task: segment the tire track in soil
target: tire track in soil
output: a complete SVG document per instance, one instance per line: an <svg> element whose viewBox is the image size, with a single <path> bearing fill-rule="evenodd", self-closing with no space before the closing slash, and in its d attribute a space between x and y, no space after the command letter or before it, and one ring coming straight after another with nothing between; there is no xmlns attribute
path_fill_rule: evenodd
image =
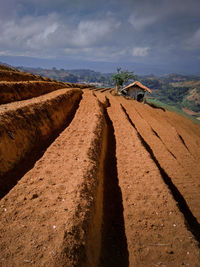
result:
<svg viewBox="0 0 200 267"><path fill-rule="evenodd" d="M163 179L163 180L166 184L170 190L175 200L178 204L179 209L182 213L183 214L185 219L186 225L188 228L192 233L195 238L199 243L199 247L200 245L200 225L197 220L192 213L184 198L178 189L173 183L172 180L161 166L158 161L153 151L146 141L144 139L139 132L137 128L129 116L126 110L122 104L121 103L121 107L126 116L127 119L132 126L136 131L139 138L144 147L150 155L153 160L158 168Z"/></svg>
<svg viewBox="0 0 200 267"><path fill-rule="evenodd" d="M122 193L119 184L117 169L116 148L116 143L113 124L108 114L107 110L110 106L109 100L106 98L107 103L104 106L104 114L106 121L108 129L107 142L107 151L105 160L104 173L104 186L103 211L102 242L102 246L100 258L99 267L109 266L129 266L129 255L127 245L127 241L125 231L124 219L123 212L123 206Z"/></svg>
<svg viewBox="0 0 200 267"><path fill-rule="evenodd" d="M34 165L44 154L47 149L55 140L60 134L61 132L69 126L73 119L79 107L80 102L82 98L82 95L79 100L75 103L72 110L67 118L65 123L62 127L62 128L55 131L52 134L48 139L43 142L38 142L38 145L27 154L21 162L19 162L15 168L2 177L0 177L0 179L8 181L7 182L0 190L0 199L2 199L17 183L26 173L32 169Z"/></svg>

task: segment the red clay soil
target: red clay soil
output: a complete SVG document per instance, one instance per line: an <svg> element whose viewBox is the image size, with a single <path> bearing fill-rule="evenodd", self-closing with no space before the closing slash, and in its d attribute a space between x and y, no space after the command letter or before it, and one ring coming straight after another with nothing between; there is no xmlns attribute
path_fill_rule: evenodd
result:
<svg viewBox="0 0 200 267"><path fill-rule="evenodd" d="M190 266L200 267L200 204L200 184L198 174L200 170L200 127L174 113L156 109L146 105L114 95L114 91L110 90L103 92L99 90L92 91L86 89L77 111L71 123L49 147L44 154L0 202L0 266L70 266L105 266L135 266L139 267L148 266L167 266L171 267ZM16 102L7 107L8 113L16 109L11 106L20 104ZM2 108L5 112L6 104Z"/></svg>
<svg viewBox="0 0 200 267"><path fill-rule="evenodd" d="M189 158L190 154L185 152L186 153L179 153L179 159L167 148L165 138L161 139L158 134L155 134L152 130L149 124L148 117L145 121L136 110L135 106L137 107L139 103L134 103L134 107L131 101L121 100L127 113L131 120L134 124L136 129L140 134L144 140L148 145L159 164L159 165L164 171L168 181L171 179L173 183L183 196L192 212L200 224L200 196L199 192L200 186L199 174L200 167L198 163L194 158ZM174 132L174 128L165 127L165 120L162 125L167 137L170 136L170 131ZM180 146L185 147L184 143L180 139L172 145L174 145L174 149L178 151ZM154 116L155 111L153 108L150 116ZM194 164L192 164L192 159L194 160ZM187 162L185 166L183 162ZM150 113L150 110L147 111ZM199 149L197 146L197 150ZM182 162L182 164L179 163Z"/></svg>
<svg viewBox="0 0 200 267"><path fill-rule="evenodd" d="M97 100L90 94L86 93L83 98L78 111L69 127L64 131L60 135L55 141L47 150L43 157L37 162L32 170L26 174L14 188L1 200L1 223L0 227L1 241L1 266L29 266L30 264L36 266L77 266L84 265L79 262L85 262L85 266L96 266L100 249L100 235L102 212L102 170L103 156L105 148L104 137L106 129L102 110L99 105Z"/></svg>
<svg viewBox="0 0 200 267"><path fill-rule="evenodd" d="M27 73L16 71L4 70L0 70L0 81L15 81L13 82L20 81L28 81L35 80L39 81L47 79L49 80L51 79L45 78L44 78L38 75L34 75L29 73Z"/></svg>
<svg viewBox="0 0 200 267"><path fill-rule="evenodd" d="M165 115L166 120L174 127L175 127L179 135L181 136L189 150L196 160L197 159L199 162L200 158L200 153L199 146L200 148L199 131L199 127L200 126L196 125L189 120L184 117L182 117L175 113L171 112L166 112Z"/></svg>
<svg viewBox="0 0 200 267"><path fill-rule="evenodd" d="M199 266L199 250L195 241L190 231L188 231L184 221L184 217L180 212L171 194L171 190L167 188L166 184L163 180L162 173L157 166L138 135L137 131L130 122L117 100L109 96L111 107L108 112L113 123L116 139L116 151L119 185L121 189L123 202L124 211L125 231L127 239L129 256L129 266L188 266Z"/></svg>
<svg viewBox="0 0 200 267"><path fill-rule="evenodd" d="M64 83L54 82L34 81L29 81L27 82L0 82L0 104L4 104L12 102L17 101L28 99L35 97L54 91L58 89L65 88L69 87L70 86L66 86Z"/></svg>
<svg viewBox="0 0 200 267"><path fill-rule="evenodd" d="M19 168L20 161L22 166L21 171L28 164L23 161L27 158L29 163L31 161L29 155L35 153L37 155L39 149L44 149L46 143L47 143L60 131L61 131L71 117L73 112L75 112L76 103L80 101L82 91L79 89L61 89L43 96L29 100L17 102L0 106L0 164L0 196L2 196L17 179L16 171L16 167Z"/></svg>

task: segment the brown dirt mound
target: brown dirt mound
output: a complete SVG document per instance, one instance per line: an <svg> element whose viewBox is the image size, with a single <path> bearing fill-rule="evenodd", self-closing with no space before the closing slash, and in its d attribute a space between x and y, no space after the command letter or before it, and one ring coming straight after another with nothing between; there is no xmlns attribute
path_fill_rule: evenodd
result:
<svg viewBox="0 0 200 267"><path fill-rule="evenodd" d="M1 139L0 148L0 178L1 195L10 183L7 177L8 173L14 169L17 164L27 157L28 154L36 147L40 146L39 144L47 141L57 131L64 126L74 107L76 102L80 100L81 94L80 89L61 89L47 95L30 100L21 102L16 105L12 103L0 107L0 110L6 107L6 111L0 113L0 141Z"/></svg>
<svg viewBox="0 0 200 267"><path fill-rule="evenodd" d="M96 87L92 85L86 84L73 83L69 83L65 82L63 83L67 85L70 87L74 88L87 89L95 89Z"/></svg>
<svg viewBox="0 0 200 267"><path fill-rule="evenodd" d="M1 220L0 232L1 236L1 265L25 266L31 263L36 266L97 266L100 249L102 209L102 188L103 184L102 177L103 172L102 167L105 149L105 121L103 115L103 111L100 107L97 100L92 95L85 95L78 111L69 127L64 131L48 149L44 155L37 163L31 171L27 173L6 197L2 199ZM23 196L20 194L23 189ZM11 241L15 239L14 243Z"/></svg>
<svg viewBox="0 0 200 267"><path fill-rule="evenodd" d="M29 81L27 82L0 82L0 104L10 103L11 102L16 101L23 100L35 97L54 91L58 89L70 87L63 84L64 83L54 82L34 81Z"/></svg>
<svg viewBox="0 0 200 267"><path fill-rule="evenodd" d="M188 150L180 139L175 130L171 127L165 124L165 120L163 121L162 126L162 139L159 135L161 135L161 131L158 133L151 127L152 124L148 117L145 119L136 111L135 106L137 107L139 103L135 103L134 108L130 100L127 104L127 101L122 101L123 105L131 120L143 139L148 145L153 154L156 158L158 162L160 167L165 173L166 179L171 180L180 192L180 194L184 196L192 212L200 223L200 206L196 204L200 202L200 196L198 192L199 191L198 187L200 186L199 175L199 165L191 155ZM153 117L155 111L156 110L152 109L151 116ZM170 145L169 146L170 141L174 149L169 149ZM191 195L195 195L195 197L191 199ZM170 136L173 140L169 141ZM179 149L180 153L176 153ZM150 113L150 110L146 111ZM167 136L165 139L163 136ZM194 188L196 184L197 188ZM157 121L158 128L159 126ZM174 140L178 140L174 142Z"/></svg>
<svg viewBox="0 0 200 267"><path fill-rule="evenodd" d="M16 71L17 73L18 70L6 65L0 64L0 70L14 71Z"/></svg>
<svg viewBox="0 0 200 267"><path fill-rule="evenodd" d="M38 75L35 75L27 73L15 71L5 70L0 70L0 81L15 81L13 82L20 81L24 81L39 80L37 81L42 80L46 79ZM49 80L51 79L46 78Z"/></svg>

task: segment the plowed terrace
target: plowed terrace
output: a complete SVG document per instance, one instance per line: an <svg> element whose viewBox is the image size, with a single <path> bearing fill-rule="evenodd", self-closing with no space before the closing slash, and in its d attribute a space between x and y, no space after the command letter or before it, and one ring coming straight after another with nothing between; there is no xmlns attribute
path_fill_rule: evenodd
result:
<svg viewBox="0 0 200 267"><path fill-rule="evenodd" d="M57 83L53 81L22 82L19 72L17 81L2 81L0 87L4 95L9 91L8 97L0 107L0 191L1 195L0 210L0 266L140 266L200 266L200 255L199 251L200 235L200 127L174 113L146 105L114 95L111 89L84 88L80 85ZM17 94L17 101L11 94L19 87L26 93Z"/></svg>

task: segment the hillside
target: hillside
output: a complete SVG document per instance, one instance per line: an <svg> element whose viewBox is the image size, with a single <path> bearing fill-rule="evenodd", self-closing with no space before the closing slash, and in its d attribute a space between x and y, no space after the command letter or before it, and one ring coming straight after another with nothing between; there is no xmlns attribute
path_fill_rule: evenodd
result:
<svg viewBox="0 0 200 267"><path fill-rule="evenodd" d="M188 75L190 76L182 75L172 74L158 78L156 77L142 77L141 82L145 84L151 89L152 89L152 93L151 97L156 100L160 101L168 105L176 107L184 111L188 110L194 112L188 112L199 118L200 114L200 77L196 76Z"/></svg>
<svg viewBox="0 0 200 267"><path fill-rule="evenodd" d="M137 79L150 88L154 93L150 96L154 99L162 102L167 105L174 106L188 114L191 114L195 117L200 117L200 77L198 76L190 75L170 74L162 77L150 76L139 76ZM30 72L37 75L40 75L55 79L60 81L65 82L92 84L99 87L113 87L114 85L112 78L113 73L103 73L97 72L90 70L68 70L52 68L51 70L38 68L27 68L21 67L17 69Z"/></svg>
<svg viewBox="0 0 200 267"><path fill-rule="evenodd" d="M44 81L31 74L18 72L16 77L10 68L11 75L0 69L1 85L0 90L9 96L0 107L0 207L0 266L92 266L199 266L200 258L200 205L199 183L200 163L200 126L177 114L116 95L112 88L95 88L88 85L73 84L50 81L43 87ZM13 96L17 90L30 93L24 100L24 93ZM44 87L50 89L44 92ZM32 94L37 91L37 95Z"/></svg>
<svg viewBox="0 0 200 267"><path fill-rule="evenodd" d="M22 71L30 72L37 75L40 75L55 79L59 81L66 82L70 82L74 83L78 82L82 83L98 85L103 86L109 86L112 84L111 79L112 74L110 74L102 73L91 70L79 69L73 70L69 70L61 69L59 70L55 68L55 67L51 69L33 68L18 67L19 70L24 70Z"/></svg>

